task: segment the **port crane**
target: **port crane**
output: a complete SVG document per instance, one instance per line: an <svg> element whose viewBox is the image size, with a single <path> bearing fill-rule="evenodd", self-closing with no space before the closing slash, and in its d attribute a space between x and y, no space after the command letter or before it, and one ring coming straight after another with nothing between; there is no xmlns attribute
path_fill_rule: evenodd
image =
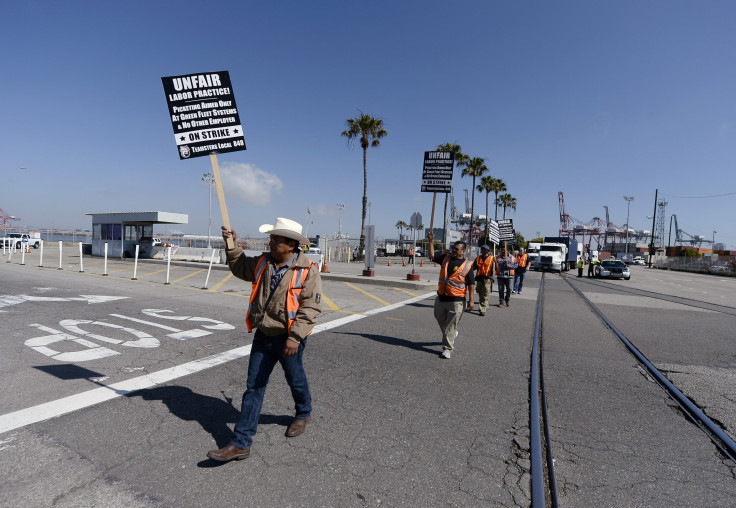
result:
<svg viewBox="0 0 736 508"><path fill-rule="evenodd" d="M714 243L710 240L705 239L705 237L701 235L692 235L679 228L676 214L672 214L671 219L671 223L674 221L676 235L675 242L676 246L678 244L682 245L684 244L688 244L693 247L700 248L703 243L708 244Z"/></svg>
<svg viewBox="0 0 736 508"><path fill-rule="evenodd" d="M3 231L6 232L8 228L12 228L13 226L12 221L14 220L18 221L22 220L18 217L7 214L4 210L0 208L0 227L2 227Z"/></svg>

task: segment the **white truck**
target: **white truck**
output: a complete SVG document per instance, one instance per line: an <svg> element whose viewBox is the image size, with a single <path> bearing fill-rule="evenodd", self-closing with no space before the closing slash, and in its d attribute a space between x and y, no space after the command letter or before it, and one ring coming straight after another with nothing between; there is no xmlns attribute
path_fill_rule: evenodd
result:
<svg viewBox="0 0 736 508"><path fill-rule="evenodd" d="M29 234L23 233L8 233L7 236L2 239L3 244L7 247L13 247L17 249L20 249L24 243L36 249L39 248L41 242L40 233L34 232Z"/></svg>
<svg viewBox="0 0 736 508"><path fill-rule="evenodd" d="M529 242L527 246L528 266L532 269L536 269L535 264L539 256L540 249L541 243L537 242Z"/></svg>
<svg viewBox="0 0 736 508"><path fill-rule="evenodd" d="M535 261L535 269L541 271L548 270L560 272L567 270L567 265L566 260L568 256L568 247L563 243L543 242L539 248L539 254Z"/></svg>

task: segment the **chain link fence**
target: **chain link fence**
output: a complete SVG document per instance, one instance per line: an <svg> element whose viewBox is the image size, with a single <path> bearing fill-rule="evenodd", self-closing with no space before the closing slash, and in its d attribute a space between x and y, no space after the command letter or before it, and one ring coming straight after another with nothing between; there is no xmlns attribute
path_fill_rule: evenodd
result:
<svg viewBox="0 0 736 508"><path fill-rule="evenodd" d="M736 275L736 258L726 258L714 260L707 258L700 258L680 256L668 257L657 263L657 267L666 268L671 270L728 275Z"/></svg>

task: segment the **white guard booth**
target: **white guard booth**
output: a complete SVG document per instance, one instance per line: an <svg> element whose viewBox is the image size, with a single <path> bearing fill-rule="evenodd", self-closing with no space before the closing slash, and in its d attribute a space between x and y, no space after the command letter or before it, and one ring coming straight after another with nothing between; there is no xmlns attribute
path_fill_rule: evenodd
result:
<svg viewBox="0 0 736 508"><path fill-rule="evenodd" d="M188 224L188 215L177 213L158 211L148 212L124 212L86 213L92 216L92 256L104 256L104 244L108 243L108 256L114 258L134 257L135 253L135 246L140 244L139 257L144 258L151 257L153 237L153 224Z"/></svg>

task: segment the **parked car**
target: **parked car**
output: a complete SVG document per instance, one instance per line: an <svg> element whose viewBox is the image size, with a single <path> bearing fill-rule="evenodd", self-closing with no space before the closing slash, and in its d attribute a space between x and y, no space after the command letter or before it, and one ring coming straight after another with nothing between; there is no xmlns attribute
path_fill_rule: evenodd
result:
<svg viewBox="0 0 736 508"><path fill-rule="evenodd" d="M637 256L633 258L632 264L636 265L640 265L642 266L646 265L646 263L642 256Z"/></svg>
<svg viewBox="0 0 736 508"><path fill-rule="evenodd" d="M321 254L321 250L318 246L317 244L311 243L306 250L306 252L313 254Z"/></svg>
<svg viewBox="0 0 736 508"><path fill-rule="evenodd" d="M618 278L623 278L626 280L630 280L630 271L628 266L623 261L615 259L602 260L600 264L595 266L595 277Z"/></svg>
<svg viewBox="0 0 736 508"><path fill-rule="evenodd" d="M20 249L23 243L27 243L34 248L38 249L40 245L40 239L31 237L27 234L13 233L8 233L4 240L5 247L12 247L14 243L16 249Z"/></svg>

